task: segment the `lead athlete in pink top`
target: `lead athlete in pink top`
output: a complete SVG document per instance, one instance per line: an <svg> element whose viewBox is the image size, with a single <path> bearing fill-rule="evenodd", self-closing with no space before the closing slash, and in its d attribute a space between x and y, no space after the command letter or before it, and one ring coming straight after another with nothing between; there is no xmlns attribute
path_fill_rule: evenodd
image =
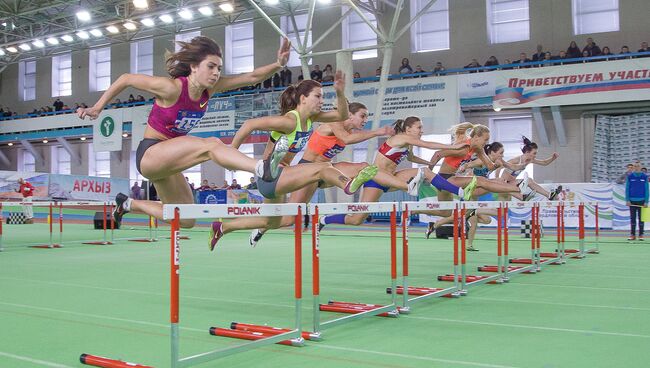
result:
<svg viewBox="0 0 650 368"><path fill-rule="evenodd" d="M123 74L110 86L95 105L89 108L81 108L76 112L80 118L96 119L107 103L128 87L155 94L155 102L150 114L144 136L137 149L136 165L141 174L154 184L161 202L131 199L121 193L116 197L115 221L119 222L123 214L129 212L144 213L162 220L162 203L193 204L193 196L182 171L210 160L227 169L247 171L271 180L278 174L277 164L286 152L275 152L265 162L255 160L214 138L201 138L187 135L199 122L207 109L209 99L212 94L261 82L285 66L289 58L290 44L286 38L278 51L276 62L256 69L252 72L233 76L221 76L222 64L221 48L212 39L205 37L195 37L189 42L178 42L181 50L168 56L166 60L169 78L135 74ZM193 227L196 221L189 219L179 221L182 228Z"/></svg>

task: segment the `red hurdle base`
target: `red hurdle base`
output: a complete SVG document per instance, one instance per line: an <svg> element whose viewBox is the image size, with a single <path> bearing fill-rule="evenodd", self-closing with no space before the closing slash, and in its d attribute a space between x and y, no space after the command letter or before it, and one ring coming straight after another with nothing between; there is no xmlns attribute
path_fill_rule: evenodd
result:
<svg viewBox="0 0 650 368"><path fill-rule="evenodd" d="M82 354L80 357L80 362L84 364L98 367L109 368L153 368L152 366L148 366L116 360L87 354Z"/></svg>
<svg viewBox="0 0 650 368"><path fill-rule="evenodd" d="M489 276L475 275L466 275L465 280L465 282L469 283L481 280L486 278ZM447 274L449 275L442 275L437 277L438 281L446 281L451 282L455 281L454 279L454 275L453 275ZM462 281L462 277L458 274L457 279L459 282ZM494 284L498 283L494 280L492 281L487 282L493 284Z"/></svg>
<svg viewBox="0 0 650 368"><path fill-rule="evenodd" d="M259 340L277 335L279 333L267 334L260 332L245 331L214 327L211 327L209 330L210 334L216 336L228 337L241 339L248 340ZM276 343L278 344L290 346L302 346L303 344L296 341L290 340L284 340Z"/></svg>
<svg viewBox="0 0 650 368"><path fill-rule="evenodd" d="M179 236L178 239L181 240L189 240L192 239L188 236ZM165 239L170 239L170 237L165 237Z"/></svg>
<svg viewBox="0 0 650 368"><path fill-rule="evenodd" d="M96 245L112 245L113 243L109 241L103 242L105 241L94 241L92 242L84 242L81 244Z"/></svg>
<svg viewBox="0 0 650 368"><path fill-rule="evenodd" d="M146 243L152 242L156 242L159 240L155 239L130 239L127 241L138 242L148 242Z"/></svg>
<svg viewBox="0 0 650 368"><path fill-rule="evenodd" d="M62 248L63 246L58 244L54 244L50 245L45 244L43 245L32 245L27 247L34 248L42 249L53 248Z"/></svg>
<svg viewBox="0 0 650 368"><path fill-rule="evenodd" d="M541 257L555 258L559 256L559 254L555 252L541 252L540 254L540 258Z"/></svg>
<svg viewBox="0 0 650 368"><path fill-rule="evenodd" d="M480 266L476 269L480 272L499 272L498 270L498 266L494 265L483 265L485 266ZM524 267L522 266L508 266L508 271L515 271L520 269ZM503 265L502 267L502 272L503 270Z"/></svg>
<svg viewBox="0 0 650 368"><path fill-rule="evenodd" d="M509 263L520 264L531 264L533 263L532 259L524 258L515 258L509 260ZM545 263L549 261L549 259L542 259L541 258L540 263Z"/></svg>
<svg viewBox="0 0 650 368"><path fill-rule="evenodd" d="M437 292L445 289L441 288L419 287L413 287L409 286L407 289L408 295L412 295L419 296L426 295ZM402 295L404 291L403 286L397 286L396 289L397 294ZM443 295L443 297L453 298L457 296L451 293ZM388 287L386 290L386 294L392 294L392 288Z"/></svg>
<svg viewBox="0 0 650 368"><path fill-rule="evenodd" d="M231 322L230 329L235 330L253 332L259 332L265 334L273 335L277 335L283 333L290 332L290 329L280 328L269 326L249 324L242 323L236 322ZM306 340L314 340L312 341L320 340L319 334L315 334L311 332L303 331L301 334L302 338Z"/></svg>
<svg viewBox="0 0 650 368"><path fill-rule="evenodd" d="M322 311L325 311L341 313L354 314L360 313L379 308L384 307L384 305L367 304L359 303L342 302L334 301L329 301L328 304L321 304L319 309ZM386 312L375 315L382 317L397 317L399 313L392 312Z"/></svg>

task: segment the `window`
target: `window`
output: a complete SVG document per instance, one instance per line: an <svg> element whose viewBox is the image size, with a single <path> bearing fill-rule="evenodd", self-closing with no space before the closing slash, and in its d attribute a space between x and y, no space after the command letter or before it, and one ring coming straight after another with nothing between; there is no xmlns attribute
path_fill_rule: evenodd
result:
<svg viewBox="0 0 650 368"><path fill-rule="evenodd" d="M298 44L293 24L290 16L281 16L281 27L283 31L288 37L292 44L297 46ZM304 40L308 13L303 13L301 14L295 14L294 16L298 31L301 42ZM288 64L289 67L294 67L301 66L301 60L299 55L292 47ZM312 33L310 29L309 37L305 46L306 47L310 47L312 43ZM309 59L307 64L311 65L311 59Z"/></svg>
<svg viewBox="0 0 650 368"><path fill-rule="evenodd" d="M148 180L142 176L137 170L136 163L136 151L131 151L130 153L129 170L129 178L131 183L136 182L136 181L140 184L143 182L141 181Z"/></svg>
<svg viewBox="0 0 650 368"><path fill-rule="evenodd" d="M110 152L94 152L92 145L93 144L89 144L89 157L94 157L94 160L89 160L89 176L106 177L110 177Z"/></svg>
<svg viewBox="0 0 650 368"><path fill-rule="evenodd" d="M72 94L71 72L72 68L71 63L71 53L54 56L52 58L52 97L67 96L71 96Z"/></svg>
<svg viewBox="0 0 650 368"><path fill-rule="evenodd" d="M529 0L486 0L487 10L487 23L489 40L491 44L530 40L530 31Z"/></svg>
<svg viewBox="0 0 650 368"><path fill-rule="evenodd" d="M357 13L353 11L343 20L343 48L352 48L370 46L377 46L377 35L362 19ZM377 57L377 49L368 50L353 52L352 58L355 60ZM361 7L359 8L369 21L377 28L377 22L374 14L365 10ZM343 6L342 9L343 14L348 11L348 7Z"/></svg>
<svg viewBox="0 0 650 368"><path fill-rule="evenodd" d="M446 50L450 48L449 6L447 0L437 0L434 5L429 8L411 27L411 52L426 52L431 51ZM410 15L412 20L428 3L428 0L411 0L410 5Z"/></svg>
<svg viewBox="0 0 650 368"><path fill-rule="evenodd" d="M36 60L30 61L21 61L19 64L19 80L18 78L19 85L18 90L22 93L19 98L23 101L28 101L35 100L36 82Z"/></svg>
<svg viewBox="0 0 650 368"><path fill-rule="evenodd" d="M145 39L143 40L131 42L130 47L130 64L131 66L130 70L132 74L143 74L153 76L153 39Z"/></svg>
<svg viewBox="0 0 650 368"><path fill-rule="evenodd" d="M105 91L110 86L111 78L111 47L105 47L107 48L93 49L89 51L89 91Z"/></svg>
<svg viewBox="0 0 650 368"><path fill-rule="evenodd" d="M183 174L191 184L193 184L195 189L198 189L201 185L201 164L198 164L193 167L187 169L187 170L183 171Z"/></svg>
<svg viewBox="0 0 650 368"><path fill-rule="evenodd" d="M619 31L619 7L618 0L572 0L573 23L575 35Z"/></svg>
<svg viewBox="0 0 650 368"><path fill-rule="evenodd" d="M232 184L232 180L236 179L238 184L242 186L242 188L250 184L250 177L254 176L250 172L244 171L232 171L226 170L225 174L225 178L229 184ZM238 150L243 153L249 157L254 158L254 144L242 144ZM191 176L189 180L192 180Z"/></svg>
<svg viewBox="0 0 650 368"><path fill-rule="evenodd" d="M429 135L423 135L421 139L425 141L436 142L446 144L452 144L452 134L431 134ZM416 156L428 161L433 157L433 154L437 151L421 147L413 147L413 154ZM436 165L433 170L433 172L437 173L442 165L443 160L440 160ZM412 167L418 167L422 165L416 164L412 164Z"/></svg>
<svg viewBox="0 0 650 368"><path fill-rule="evenodd" d="M504 146L504 160L509 160L522 154L521 148L523 143L522 135L532 139L532 117L528 115L524 116L520 116L499 118L491 118L490 121L491 142L501 142ZM528 165L525 170L532 178L533 174L533 165Z"/></svg>
<svg viewBox="0 0 650 368"><path fill-rule="evenodd" d="M64 147L60 146L52 146L53 165L52 172L58 174L71 174L71 157L68 151Z"/></svg>
<svg viewBox="0 0 650 368"><path fill-rule="evenodd" d="M35 172L35 159L31 152L27 150L22 150L21 158L21 162L19 162L19 171L30 172Z"/></svg>
<svg viewBox="0 0 650 368"><path fill-rule="evenodd" d="M201 36L201 34L200 30L196 30L198 31L187 32L178 34L175 36L175 52L179 51L181 47L178 43L179 41L182 42L188 42L188 43L195 37Z"/></svg>
<svg viewBox="0 0 650 368"><path fill-rule="evenodd" d="M227 74L236 74L250 72L254 70L254 33L253 22L246 22L244 23L238 23L226 26L225 33L225 44L226 58L225 69Z"/></svg>

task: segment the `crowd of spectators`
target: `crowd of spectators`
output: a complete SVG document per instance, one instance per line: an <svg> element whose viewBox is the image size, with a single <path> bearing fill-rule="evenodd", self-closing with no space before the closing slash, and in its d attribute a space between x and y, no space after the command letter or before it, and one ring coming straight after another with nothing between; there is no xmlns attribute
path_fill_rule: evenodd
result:
<svg viewBox="0 0 650 368"><path fill-rule="evenodd" d="M233 178L230 185L226 179L220 187L213 182L209 183L207 179L202 180L201 184L202 185L195 189L199 191L224 189L228 190L247 189L257 189L257 185L253 176L250 179L250 184L243 187L236 181L238 180ZM191 183L190 185L194 190L194 187Z"/></svg>

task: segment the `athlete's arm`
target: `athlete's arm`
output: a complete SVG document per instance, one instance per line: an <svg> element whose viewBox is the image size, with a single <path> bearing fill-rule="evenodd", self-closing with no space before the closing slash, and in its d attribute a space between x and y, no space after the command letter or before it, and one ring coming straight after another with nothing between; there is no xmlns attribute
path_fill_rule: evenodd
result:
<svg viewBox="0 0 650 368"><path fill-rule="evenodd" d="M333 86L336 92L337 96L337 110L330 111L326 112L321 112L311 120L321 122L323 123L343 121L347 119L349 115L348 104L347 98L346 98L344 93L345 83L345 75L341 71L337 70L335 77L334 85Z"/></svg>
<svg viewBox="0 0 650 368"><path fill-rule="evenodd" d="M416 137L405 135L395 136L401 138L401 142L414 146L421 147L433 150L446 150L461 151L461 152L467 148L467 144L465 143L454 144L450 145L436 142L422 140ZM429 163L427 160L427 164Z"/></svg>
<svg viewBox="0 0 650 368"><path fill-rule="evenodd" d="M331 129L333 134L347 145L350 144L354 144L368 140L376 137L385 136L389 136L395 133L392 127L388 126L374 130L368 131L364 130L353 133L347 131L339 124L327 124Z"/></svg>
<svg viewBox="0 0 650 368"><path fill-rule="evenodd" d="M534 159L532 162L532 163L544 166L546 166L550 164L559 157L559 154L556 152L554 152L551 156L546 159L542 160Z"/></svg>
<svg viewBox="0 0 650 368"><path fill-rule="evenodd" d="M483 162L487 168L491 171L496 169L498 166L490 159L482 148L481 149L475 150L477 156L479 160Z"/></svg>
<svg viewBox="0 0 650 368"><path fill-rule="evenodd" d="M259 67L250 72L232 76L221 76L211 91L211 95L216 92L226 91L256 84L265 80L276 72L283 68L288 63L290 52L290 41L286 38L284 38L277 54L277 62L260 67Z"/></svg>
<svg viewBox="0 0 650 368"><path fill-rule="evenodd" d="M410 147L408 153L407 160L413 163L427 165L429 165L429 161L423 159L419 157L414 155L412 151L412 147Z"/></svg>
<svg viewBox="0 0 650 368"><path fill-rule="evenodd" d="M238 149L242 143L256 130L269 131L275 131L287 134L291 133L295 127L295 121L286 116L268 116L264 117L256 118L245 121L237 132L232 141L231 146Z"/></svg>
<svg viewBox="0 0 650 368"><path fill-rule="evenodd" d="M88 117L92 120L98 116L104 107L126 88L130 87L153 94L160 100L164 102L172 102L176 100L180 94L180 89L174 80L166 77L151 76L140 74L123 74L113 83L109 87L102 95L98 101L91 107L77 109L77 115L82 119Z"/></svg>
<svg viewBox="0 0 650 368"><path fill-rule="evenodd" d="M512 171L517 171L525 169L527 165L527 163L512 163L509 161L505 161L501 160L497 163L501 163L503 167Z"/></svg>

